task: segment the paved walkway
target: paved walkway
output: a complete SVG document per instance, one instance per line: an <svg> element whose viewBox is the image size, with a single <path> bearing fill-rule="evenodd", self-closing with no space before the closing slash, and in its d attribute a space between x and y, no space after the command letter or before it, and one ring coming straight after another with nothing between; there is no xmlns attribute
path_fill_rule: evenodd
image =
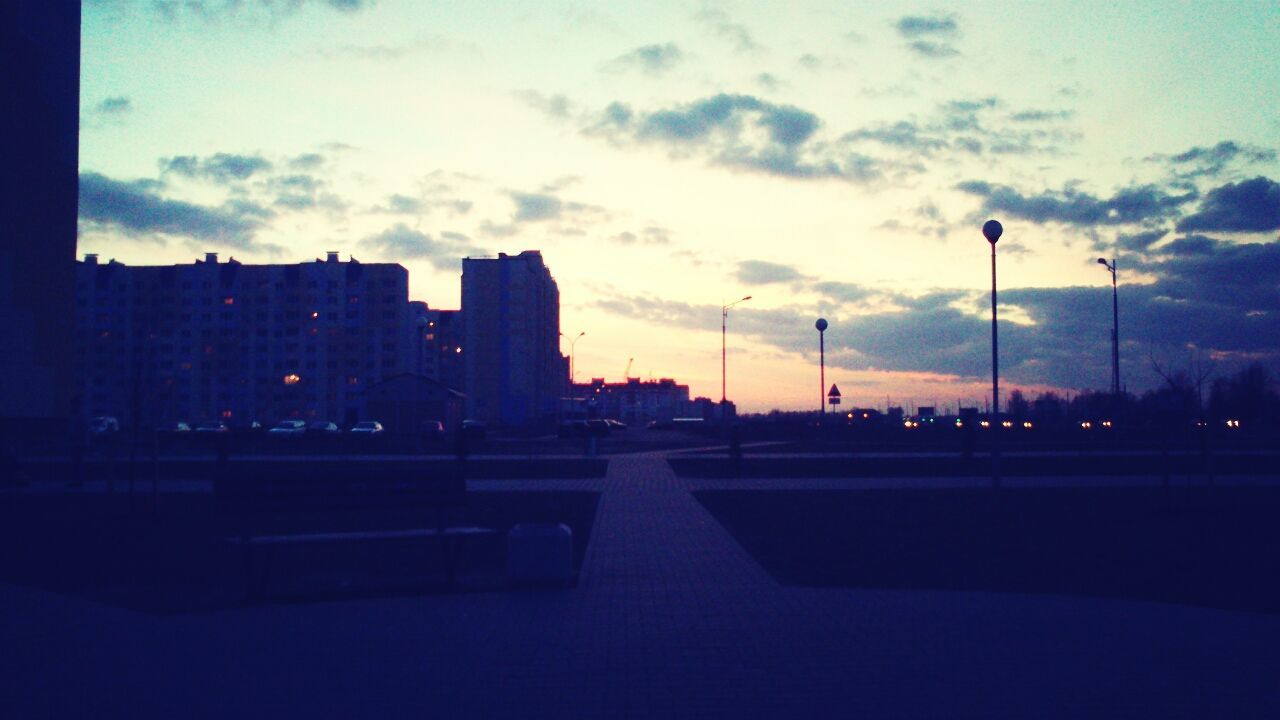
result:
<svg viewBox="0 0 1280 720"><path fill-rule="evenodd" d="M161 618L19 587L0 585L0 717L544 717L553 718L648 717L981 717L1277 717L1280 706L1280 617L1147 603L1047 596L793 588L776 585L688 492L697 487L768 487L768 482L688 481L675 477L661 456L614 457L605 480L475 481L475 490L588 489L603 492L577 589L402 597L261 607ZM787 486L849 487L862 481L787 481Z"/></svg>

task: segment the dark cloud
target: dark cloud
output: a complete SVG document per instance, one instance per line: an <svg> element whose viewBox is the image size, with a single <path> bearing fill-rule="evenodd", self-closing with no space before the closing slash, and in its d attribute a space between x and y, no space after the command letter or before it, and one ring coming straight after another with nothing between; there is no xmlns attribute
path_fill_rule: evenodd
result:
<svg viewBox="0 0 1280 720"><path fill-rule="evenodd" d="M1122 379L1131 390L1140 392L1163 382L1150 368L1149 355L1167 356L1195 346L1219 361L1223 372L1251 360L1280 364L1280 240L1266 243L1235 243L1193 234L1161 245L1157 236L1134 241L1148 248L1141 256L1122 256L1120 295ZM987 293L939 289L914 296L874 291L861 285L809 279L808 285L822 297L819 305L760 308L745 304L736 308L735 331L774 348L812 355L812 320L820 314L832 322L826 335L829 366L858 370L925 372L971 380L990 377L990 325ZM1110 377L1111 293L1107 273L1099 271L1096 286L1001 289L1002 318L1023 317L1026 321L1000 321L1002 380L1014 385L1044 384L1079 389L1106 387ZM718 307L643 297L606 297L596 304L609 312L662 325L718 332ZM755 262L761 282L784 282L800 273L790 266ZM1145 277L1141 283L1125 282L1139 272Z"/></svg>
<svg viewBox="0 0 1280 720"><path fill-rule="evenodd" d="M1184 218L1177 223L1176 229L1180 231L1223 232L1264 232L1280 229L1280 185L1265 177L1258 177L1237 183L1229 183L1208 192L1197 212Z"/></svg>
<svg viewBox="0 0 1280 720"><path fill-rule="evenodd" d="M363 238L359 243L383 259L391 261L416 260L425 260L441 270L454 270L459 269L462 257L483 254L483 250L471 243L468 237L459 233L445 232L436 237L409 227L401 222L380 233Z"/></svg>
<svg viewBox="0 0 1280 720"><path fill-rule="evenodd" d="M895 22L894 26L904 38L916 38L924 36L953 36L958 34L959 28L955 15L933 15L928 17L922 16L904 16Z"/></svg>
<svg viewBox="0 0 1280 720"><path fill-rule="evenodd" d="M606 66L610 68L622 70L635 68L654 75L660 75L672 69L683 59L684 55L678 46L673 43L654 44L638 47L616 58Z"/></svg>
<svg viewBox="0 0 1280 720"><path fill-rule="evenodd" d="M112 116L119 116L127 114L131 112L133 108L132 104L129 98L121 96L105 98L95 106L95 111L101 115Z"/></svg>
<svg viewBox="0 0 1280 720"><path fill-rule="evenodd" d="M807 277L792 266L757 260L748 260L739 262L733 278L746 285L764 285L778 283L790 283L802 280Z"/></svg>
<svg viewBox="0 0 1280 720"><path fill-rule="evenodd" d="M160 164L162 173L173 173L192 178L204 179L224 183L246 180L256 174L270 172L273 168L273 164L262 156L219 153L205 158L194 156L180 156L161 159Z"/></svg>
<svg viewBox="0 0 1280 720"><path fill-rule="evenodd" d="M288 164L291 169L306 171L313 171L322 167L325 161L325 157L318 153L305 153L289 159Z"/></svg>
<svg viewBox="0 0 1280 720"><path fill-rule="evenodd" d="M1144 253L1169 233L1168 229L1157 229L1129 234L1121 233L1117 235L1115 246L1120 250L1129 253Z"/></svg>
<svg viewBox="0 0 1280 720"><path fill-rule="evenodd" d="M346 208L346 203L327 190L328 182L319 177L303 173L295 173L270 178L265 185L275 195L274 204L278 206L298 210L321 208L332 210L340 210Z"/></svg>
<svg viewBox="0 0 1280 720"><path fill-rule="evenodd" d="M424 211L424 204L420 199L398 194L393 194L388 197L385 205L378 208L377 211L393 214L418 214Z"/></svg>
<svg viewBox="0 0 1280 720"><path fill-rule="evenodd" d="M1011 187L980 181L968 181L957 184L956 189L983 198L983 212L1002 214L1039 223L1054 222L1079 226L1132 224L1163 220L1177 215L1181 206L1195 199L1195 194L1171 195L1154 186L1136 186L1119 190L1110 198L1101 198L1069 187L1060 192L1047 191L1037 195L1024 195Z"/></svg>
<svg viewBox="0 0 1280 720"><path fill-rule="evenodd" d="M79 216L81 220L108 229L117 230L131 236L162 236L217 242L239 248L255 248L254 236L263 219L271 216L270 211L243 200L220 207L210 207L184 201L164 198L157 194L158 183L146 180L129 182L112 179L97 173L88 172L80 174L79 193Z"/></svg>

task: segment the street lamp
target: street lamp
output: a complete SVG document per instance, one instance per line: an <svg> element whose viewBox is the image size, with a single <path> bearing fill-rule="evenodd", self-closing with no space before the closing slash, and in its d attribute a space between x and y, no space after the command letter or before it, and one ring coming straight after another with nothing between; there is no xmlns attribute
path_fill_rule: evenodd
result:
<svg viewBox="0 0 1280 720"><path fill-rule="evenodd" d="M815 328L818 330L820 339L820 423L825 417L825 360L824 333L828 326L827 320L823 318L819 318L815 323Z"/></svg>
<svg viewBox="0 0 1280 720"><path fill-rule="evenodd" d="M1114 258L1109 262L1104 258L1099 257L1096 261L1107 268L1111 274L1113 289L1113 326L1111 335L1112 343L1112 395L1118 398L1121 391L1119 365L1118 334L1118 312L1117 269L1116 262Z"/></svg>
<svg viewBox="0 0 1280 720"><path fill-rule="evenodd" d="M570 341L571 348L570 359L570 377L571 385L575 384L575 373L574 362L576 343L579 339L585 335L585 331L582 331Z"/></svg>
<svg viewBox="0 0 1280 720"><path fill-rule="evenodd" d="M992 346L992 398L993 420L998 421L999 409L997 302L996 263L996 244L1003 232L1003 226L997 221L992 219L983 224L982 231L991 248L991 275L992 279L991 294L992 322L991 330ZM992 427L992 477L993 487L998 489L1000 485L999 440L1001 425L993 421Z"/></svg>
<svg viewBox="0 0 1280 720"><path fill-rule="evenodd" d="M752 296L746 296L736 301L722 306L722 390L721 407L723 419L727 421L726 410L726 404L727 400L726 393L726 333L728 310L732 307L738 304L752 299Z"/></svg>

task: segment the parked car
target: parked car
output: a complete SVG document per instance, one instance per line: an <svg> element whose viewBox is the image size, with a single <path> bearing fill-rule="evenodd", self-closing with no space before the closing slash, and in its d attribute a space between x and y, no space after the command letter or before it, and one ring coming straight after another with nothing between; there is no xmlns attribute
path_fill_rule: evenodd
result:
<svg viewBox="0 0 1280 720"><path fill-rule="evenodd" d="M185 422L178 421L160 424L155 430L162 434L184 433L191 432L191 427Z"/></svg>
<svg viewBox="0 0 1280 720"><path fill-rule="evenodd" d="M616 419L608 418L604 420L609 426L611 430L625 430L627 427L626 423Z"/></svg>
<svg viewBox="0 0 1280 720"><path fill-rule="evenodd" d="M461 432L468 438L472 440L484 440L487 432L487 424L482 421L476 420L464 420L461 425Z"/></svg>
<svg viewBox="0 0 1280 720"><path fill-rule="evenodd" d="M333 422L323 421L313 421L307 428L308 433L335 435L341 432L340 428Z"/></svg>
<svg viewBox="0 0 1280 720"><path fill-rule="evenodd" d="M198 424L194 430L198 433L226 433L230 432L228 427L223 421L207 421Z"/></svg>
<svg viewBox="0 0 1280 720"><path fill-rule="evenodd" d="M424 421L420 427L420 433L423 438L429 441L440 441L444 439L446 435L444 424L440 421Z"/></svg>
<svg viewBox="0 0 1280 720"><path fill-rule="evenodd" d="M119 431L119 424L117 418L108 416L93 417L89 422L89 433L93 436L100 436L115 433Z"/></svg>
<svg viewBox="0 0 1280 720"><path fill-rule="evenodd" d="M359 421L348 432L354 436L373 436L383 433L384 429L380 422L376 421Z"/></svg>
<svg viewBox="0 0 1280 720"><path fill-rule="evenodd" d="M285 420L280 422L269 430L267 432L269 436L284 437L300 436L306 433L306 425L305 421L299 420Z"/></svg>

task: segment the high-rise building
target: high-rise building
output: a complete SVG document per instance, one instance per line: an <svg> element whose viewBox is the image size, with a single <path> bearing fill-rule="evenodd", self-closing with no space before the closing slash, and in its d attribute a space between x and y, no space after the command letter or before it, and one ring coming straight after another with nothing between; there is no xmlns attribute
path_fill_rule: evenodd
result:
<svg viewBox="0 0 1280 720"><path fill-rule="evenodd" d="M79 125L80 0L47 0L40 2L5 2L0 10L0 54L4 61L5 80L0 83L0 144L2 151L0 209L5 224L0 232L0 437L8 431L64 431L63 419L73 411L71 379L73 292L72 266L76 247Z"/></svg>
<svg viewBox="0 0 1280 720"><path fill-rule="evenodd" d="M114 261L101 264L93 254L76 264L76 377L87 415L104 415L144 424L221 419L234 423L271 422L288 418L327 420L349 425L362 417L366 387L400 373L414 372L418 358L412 332L407 270L398 264L342 262L335 251L324 260L296 264L244 265L232 259L221 263L213 252L189 265L131 267Z"/></svg>
<svg viewBox="0 0 1280 720"><path fill-rule="evenodd" d="M498 258L467 258L463 260L462 290L463 340L462 345L469 418L507 426L520 426L553 421L566 383L564 358L559 354L559 297L557 285L538 251L524 251L517 255L499 254Z"/></svg>

